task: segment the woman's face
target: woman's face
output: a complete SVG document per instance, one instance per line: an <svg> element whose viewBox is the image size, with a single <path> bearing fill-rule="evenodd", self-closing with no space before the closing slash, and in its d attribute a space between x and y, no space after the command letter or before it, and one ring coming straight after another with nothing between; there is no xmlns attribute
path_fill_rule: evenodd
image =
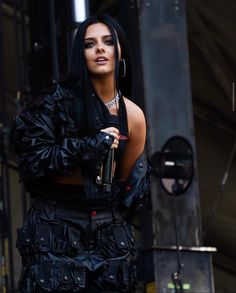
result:
<svg viewBox="0 0 236 293"><path fill-rule="evenodd" d="M115 64L115 49L113 39L110 31L108 27L103 23L96 23L89 26L86 31L84 42L84 51L86 63L87 63L87 67L91 75L96 76L107 75L114 74ZM118 42L118 47L119 55L121 55L121 50Z"/></svg>

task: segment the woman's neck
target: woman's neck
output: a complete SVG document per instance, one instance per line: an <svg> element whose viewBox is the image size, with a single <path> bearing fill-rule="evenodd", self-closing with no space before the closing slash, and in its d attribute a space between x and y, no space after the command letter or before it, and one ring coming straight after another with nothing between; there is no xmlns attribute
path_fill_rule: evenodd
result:
<svg viewBox="0 0 236 293"><path fill-rule="evenodd" d="M94 88L96 92L102 100L105 104L106 103L112 100L116 94L117 93L115 88L114 77L110 77L104 78L104 77L100 79L96 78L92 78L91 80Z"/></svg>

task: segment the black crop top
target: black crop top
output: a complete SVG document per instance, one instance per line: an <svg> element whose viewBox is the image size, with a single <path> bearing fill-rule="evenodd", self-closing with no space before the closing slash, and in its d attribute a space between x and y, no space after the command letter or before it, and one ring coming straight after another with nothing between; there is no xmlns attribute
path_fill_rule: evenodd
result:
<svg viewBox="0 0 236 293"><path fill-rule="evenodd" d="M118 127L120 134L121 135L125 138L128 138L128 125L126 107L123 99L122 97L119 101L118 120ZM119 162L123 155L127 141L126 139L121 139L119 142L118 150L117 148L115 151L115 159L118 163Z"/></svg>
<svg viewBox="0 0 236 293"><path fill-rule="evenodd" d="M113 126L118 128L120 133L124 137L128 137L128 124L126 106L122 95L120 96L119 103L119 107L117 115L118 116L111 114L98 95L92 94L89 101L89 109L91 119L90 123L94 131ZM85 136L90 135L89 130L88 122L85 124L86 119L85 114L88 110L86 110L86 104L83 100L78 98L79 94L75 92L74 95L75 99L70 103L69 110L69 114L72 118L79 133L78 136L82 138ZM124 151L127 143L127 139L120 139L118 149L115 150L115 159L118 165L124 153Z"/></svg>

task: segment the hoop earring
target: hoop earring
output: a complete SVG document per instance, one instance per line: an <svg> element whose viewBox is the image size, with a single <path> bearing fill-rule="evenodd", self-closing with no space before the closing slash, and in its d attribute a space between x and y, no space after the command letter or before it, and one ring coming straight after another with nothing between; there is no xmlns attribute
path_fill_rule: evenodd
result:
<svg viewBox="0 0 236 293"><path fill-rule="evenodd" d="M123 72L122 77L124 78L126 75L126 62L124 58L123 57L120 61L123 65Z"/></svg>

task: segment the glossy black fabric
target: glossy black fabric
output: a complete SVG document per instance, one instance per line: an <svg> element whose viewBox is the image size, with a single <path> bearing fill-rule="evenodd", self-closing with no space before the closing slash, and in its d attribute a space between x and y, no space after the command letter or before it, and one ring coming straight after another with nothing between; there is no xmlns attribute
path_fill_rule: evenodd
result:
<svg viewBox="0 0 236 293"><path fill-rule="evenodd" d="M45 196L53 194L46 189L50 184L51 177L55 175L66 175L71 173L73 169L79 166L81 167L84 180L85 201L87 200L89 206L91 200L96 206L100 205L104 206L117 203L116 197L122 198L120 204L129 207L140 203L149 188L149 170L145 156L143 153L134 166L130 176L125 184L117 182L116 178L111 192L106 194L102 192L100 187L96 182L96 178L99 173L101 164L106 156L114 138L112 135L99 131L108 122L104 121L111 116L105 106L100 107L102 102L98 97L94 96L92 105L95 112L94 122L96 131L93 136L80 137L82 132L80 125L81 118L75 119L76 115L82 112L71 92L57 84L56 90L51 94L36 100L30 109L15 117L12 129L12 141L15 146L16 153L18 154L18 161L20 176L30 194L34 196L35 192L41 193L45 199ZM119 126L123 135L127 135L127 121L125 105L121 98L119 112ZM117 156L118 162L125 147L125 142L121 140L119 156ZM74 113L70 108L75 105ZM98 108L97 113L94 109ZM116 177L120 174L116 173Z"/></svg>
<svg viewBox="0 0 236 293"><path fill-rule="evenodd" d="M132 292L135 284L135 267L130 261L130 257L135 254L136 248L132 227L126 224L119 215L118 210L136 207L140 205L149 187L149 169L145 155L141 155L136 162L127 181L121 183L115 177L111 192L104 193L96 182L96 177L111 145L115 137L99 131L104 127L106 122L99 111L98 120L94 116L95 132L86 137L80 135L84 131L79 128L80 119L76 120L70 109L75 97L68 91L58 86L56 91L40 100L31 107L30 111L26 111L15 117L12 132L12 140L19 158L19 167L20 175L32 197L37 199L31 209L23 227L18 231L17 246L22 256L23 266L20 282L21 293L38 292ZM81 167L84 180L84 186L66 186L62 188L52 180L54 175L66 175L71 173L77 166ZM122 128L122 135L126 135L127 128ZM127 124L126 112L123 112L125 120L123 124ZM91 214L90 208L96 209L96 214ZM102 102L97 99L93 106ZM110 115L108 109L103 109L106 113ZM126 146L123 142L123 151ZM117 158L122 157L122 152Z"/></svg>
<svg viewBox="0 0 236 293"><path fill-rule="evenodd" d="M70 174L74 167L79 166L88 171L91 176L95 176L98 172L102 162L106 155L113 141L114 137L103 132L99 131L92 136L79 138L77 130L73 120L67 112L68 109L65 104L73 98L68 91L64 90L58 86L57 90L52 95L48 94L39 105L35 105L28 111L23 112L22 114L15 117L12 129L12 140L15 146L16 153L19 155L19 170L22 181L31 180L43 176Z"/></svg>
<svg viewBox="0 0 236 293"><path fill-rule="evenodd" d="M91 293L100 292L134 292L135 284L135 267L131 262L132 257L136 254L136 245L132 226L124 222L120 213L114 210L84 211L79 210L76 206L61 204L59 202L36 200L33 205L22 228L18 230L17 241L17 246L22 257L23 266L19 283L20 293L48 292L87 292Z"/></svg>

